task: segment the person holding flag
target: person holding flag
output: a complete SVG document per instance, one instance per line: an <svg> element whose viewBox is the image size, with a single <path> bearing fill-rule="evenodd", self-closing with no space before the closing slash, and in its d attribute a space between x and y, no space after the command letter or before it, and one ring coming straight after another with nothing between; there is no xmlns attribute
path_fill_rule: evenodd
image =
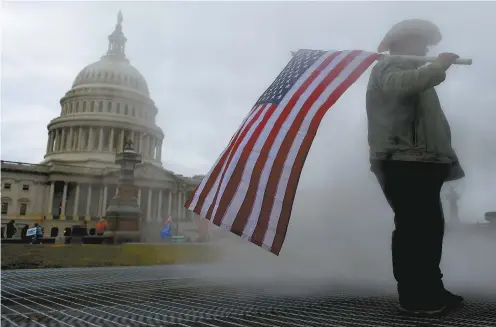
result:
<svg viewBox="0 0 496 327"><path fill-rule="evenodd" d="M461 305L464 297L453 294L445 289L440 265L442 253L445 224L440 196L441 188L445 182L460 179L465 175L451 142L451 128L440 104L435 88L446 80L449 68L460 58L454 53L441 53L433 63L426 65L400 57L387 57L380 61L372 68L366 95L371 170L376 175L385 197L393 211L395 228L392 235L392 253L393 273L396 280L399 297L400 312L417 315L440 315ZM389 51L393 55L407 55L426 56L429 46L437 44L441 39L441 34L437 26L427 21L414 19L403 21L393 26L386 35L378 48L379 52Z"/></svg>
<svg viewBox="0 0 496 327"><path fill-rule="evenodd" d="M172 235L171 231L171 227L172 219L170 214L165 221L164 227L161 229L160 234L162 240L166 240L168 237Z"/></svg>

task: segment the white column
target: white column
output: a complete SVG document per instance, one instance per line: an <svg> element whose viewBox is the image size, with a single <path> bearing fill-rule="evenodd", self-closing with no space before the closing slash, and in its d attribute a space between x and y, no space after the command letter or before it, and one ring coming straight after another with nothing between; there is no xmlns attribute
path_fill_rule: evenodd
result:
<svg viewBox="0 0 496 327"><path fill-rule="evenodd" d="M58 150L60 153L63 149L62 137L63 133L63 129L59 129L58 138Z"/></svg>
<svg viewBox="0 0 496 327"><path fill-rule="evenodd" d="M139 153L141 153L144 157L144 151L143 153L144 145L144 137L143 133L140 132L139 135Z"/></svg>
<svg viewBox="0 0 496 327"><path fill-rule="evenodd" d="M137 198L138 206L141 207L141 188L140 189L139 187L138 192Z"/></svg>
<svg viewBox="0 0 496 327"><path fill-rule="evenodd" d="M50 132L52 133L52 137L50 147L51 145L51 151L52 153L56 151L55 145L56 139L56 132L54 131Z"/></svg>
<svg viewBox="0 0 496 327"><path fill-rule="evenodd" d="M181 208L182 208L181 201L181 193L178 189L177 195L177 199L178 203L177 204L177 219L180 220L181 220L182 211Z"/></svg>
<svg viewBox="0 0 496 327"><path fill-rule="evenodd" d="M124 139L125 135L125 131L126 130L122 129L120 135L120 140L119 149L118 147L117 152L119 152L123 150L125 140Z"/></svg>
<svg viewBox="0 0 496 327"><path fill-rule="evenodd" d="M66 203L67 193L68 183L64 181L63 193L62 198L62 206L60 214L63 217L65 217Z"/></svg>
<svg viewBox="0 0 496 327"><path fill-rule="evenodd" d="M153 145L153 137L150 135L149 134L147 148L148 157L152 158L153 159L152 149Z"/></svg>
<svg viewBox="0 0 496 327"><path fill-rule="evenodd" d="M105 216L106 215L108 191L108 187L109 186L105 185L103 191L103 198L102 205L101 216Z"/></svg>
<svg viewBox="0 0 496 327"><path fill-rule="evenodd" d="M93 146L93 127L89 127L88 137L87 150L87 151L91 151Z"/></svg>
<svg viewBox="0 0 496 327"><path fill-rule="evenodd" d="M53 150L53 132L51 131L49 131L48 136L47 153L51 153Z"/></svg>
<svg viewBox="0 0 496 327"><path fill-rule="evenodd" d="M70 127L69 130L67 142L66 147L66 151L72 151L72 145L73 131L73 127Z"/></svg>
<svg viewBox="0 0 496 327"><path fill-rule="evenodd" d="M150 134L149 136L148 134L145 140L146 156L148 158L152 157L150 155L151 142L150 144L151 138Z"/></svg>
<svg viewBox="0 0 496 327"><path fill-rule="evenodd" d="M61 151L63 151L67 148L65 148L66 144L65 140L66 136L66 132L65 134L66 129L64 128L62 128L61 143Z"/></svg>
<svg viewBox="0 0 496 327"><path fill-rule="evenodd" d="M51 220L53 217L53 201L54 195L55 183L53 180L50 184L50 189L48 199L48 208L47 212Z"/></svg>
<svg viewBox="0 0 496 327"><path fill-rule="evenodd" d="M132 131L130 133L130 138L133 143L133 146L136 151L137 149L137 144L134 144L135 140L135 133L136 132Z"/></svg>
<svg viewBox="0 0 496 327"><path fill-rule="evenodd" d="M82 150L82 127L79 127L78 136L77 150L79 151Z"/></svg>
<svg viewBox="0 0 496 327"><path fill-rule="evenodd" d="M103 127L100 127L99 133L98 146L98 150L100 153L103 149L103 141L104 135L103 131L104 133Z"/></svg>
<svg viewBox="0 0 496 327"><path fill-rule="evenodd" d="M150 187L148 192L147 215L147 221L151 221L151 206L152 194L152 190Z"/></svg>
<svg viewBox="0 0 496 327"><path fill-rule="evenodd" d="M159 141L158 144L157 154L157 158L160 162L162 159L162 141Z"/></svg>
<svg viewBox="0 0 496 327"><path fill-rule="evenodd" d="M51 152L51 148L50 146L52 138L52 133L50 132L48 132L48 137L46 151L47 154Z"/></svg>
<svg viewBox="0 0 496 327"><path fill-rule="evenodd" d="M100 185L99 192L98 209L98 216L103 216L103 205L104 189L104 185Z"/></svg>
<svg viewBox="0 0 496 327"><path fill-rule="evenodd" d="M52 138L50 146L51 144L51 152L55 152L56 150L56 131L52 131Z"/></svg>
<svg viewBox="0 0 496 327"><path fill-rule="evenodd" d="M147 157L147 135L143 135L143 140L142 144L143 142L142 153L143 157Z"/></svg>
<svg viewBox="0 0 496 327"><path fill-rule="evenodd" d="M60 133L59 129L56 129L55 132L55 137L54 152L58 152L59 151L60 137Z"/></svg>
<svg viewBox="0 0 496 327"><path fill-rule="evenodd" d="M87 197L86 212L86 216L90 216L91 197L92 195L92 185L90 184L88 184L88 193Z"/></svg>
<svg viewBox="0 0 496 327"><path fill-rule="evenodd" d="M37 181L33 181L33 183L31 186L32 191L34 196L32 205L30 206L28 206L29 212L31 212L31 214L34 214L38 215L40 213L42 213L42 210L40 210L39 200L41 197L39 185Z"/></svg>
<svg viewBox="0 0 496 327"><path fill-rule="evenodd" d="M155 141L153 137L150 137L149 151L149 155L151 159L155 159L154 154L154 145Z"/></svg>
<svg viewBox="0 0 496 327"><path fill-rule="evenodd" d="M114 128L112 128L110 129L109 146L109 150L111 153L113 149L114 133Z"/></svg>
<svg viewBox="0 0 496 327"><path fill-rule="evenodd" d="M73 216L78 216L78 211L79 199L80 187L80 183L76 184L75 198L73 212Z"/></svg>
<svg viewBox="0 0 496 327"><path fill-rule="evenodd" d="M162 213L162 195L163 197L162 189L160 189L158 195L158 215L157 219L160 221L162 218L163 220Z"/></svg>

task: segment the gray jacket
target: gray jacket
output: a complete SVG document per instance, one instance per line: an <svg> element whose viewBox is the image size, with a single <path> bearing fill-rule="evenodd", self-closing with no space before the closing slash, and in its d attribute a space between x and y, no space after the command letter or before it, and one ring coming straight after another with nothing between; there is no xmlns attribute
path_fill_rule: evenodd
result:
<svg viewBox="0 0 496 327"><path fill-rule="evenodd" d="M434 88L446 79L446 74L444 69L434 64L419 67L415 62L396 57L386 57L373 67L369 80L366 97L366 105L368 120L368 137L371 159L383 159L428 162L450 164L453 168L449 180L461 178L464 174L458 162L457 156L451 145L451 130L440 104L437 94Z"/></svg>

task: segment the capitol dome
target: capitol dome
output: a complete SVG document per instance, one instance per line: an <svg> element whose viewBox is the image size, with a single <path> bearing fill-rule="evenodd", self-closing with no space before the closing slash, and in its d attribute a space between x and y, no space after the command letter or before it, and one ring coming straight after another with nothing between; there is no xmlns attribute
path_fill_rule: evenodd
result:
<svg viewBox="0 0 496 327"><path fill-rule="evenodd" d="M131 65L125 55L125 44L127 40L122 31L122 23L123 17L119 11L117 24L113 33L109 37L109 45L107 53L100 60L85 67L77 76L73 83L72 88L90 84L105 84L122 86L128 88L147 94L149 94L148 86L143 76L136 68Z"/></svg>
<svg viewBox="0 0 496 327"><path fill-rule="evenodd" d="M87 66L78 74L72 85L73 88L90 84L105 84L123 86L145 94L149 95L148 85L141 73L126 60L114 60L105 56L102 59Z"/></svg>
<svg viewBox="0 0 496 327"><path fill-rule="evenodd" d="M144 161L161 167L162 153L161 149L164 135L161 129L155 123L158 110L149 94L149 90L146 80L138 70L131 65L125 54L125 46L127 40L122 31L123 15L119 12L114 31L108 37L109 42L107 52L97 61L88 65L77 74L71 88L60 100L61 109L60 116L51 121L48 126L49 136L45 158L45 162L61 162L80 165L106 167L114 164L115 154L122 151L125 141L131 140L135 149L141 154Z"/></svg>

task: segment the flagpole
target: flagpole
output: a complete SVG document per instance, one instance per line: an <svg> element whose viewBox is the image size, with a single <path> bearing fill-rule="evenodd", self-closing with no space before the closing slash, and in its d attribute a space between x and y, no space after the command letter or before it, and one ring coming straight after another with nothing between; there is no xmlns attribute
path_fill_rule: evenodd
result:
<svg viewBox="0 0 496 327"><path fill-rule="evenodd" d="M425 56L427 57L422 56L404 55L388 55L382 54L383 57L387 56L392 57L398 57L410 60L412 60L424 63L429 63L434 62L438 59L437 57L433 57ZM472 65L472 59L466 58L458 58L454 63L454 64L461 65Z"/></svg>
<svg viewBox="0 0 496 327"><path fill-rule="evenodd" d="M433 62L437 60L437 57L422 56L406 55L395 55L381 54L380 60L381 59L386 56L393 57L398 57L406 59L411 60L417 61L423 63L428 63ZM472 59L466 58L458 58L454 63L454 64L461 65L472 65ZM293 56L295 55L297 51L291 51L291 55Z"/></svg>

